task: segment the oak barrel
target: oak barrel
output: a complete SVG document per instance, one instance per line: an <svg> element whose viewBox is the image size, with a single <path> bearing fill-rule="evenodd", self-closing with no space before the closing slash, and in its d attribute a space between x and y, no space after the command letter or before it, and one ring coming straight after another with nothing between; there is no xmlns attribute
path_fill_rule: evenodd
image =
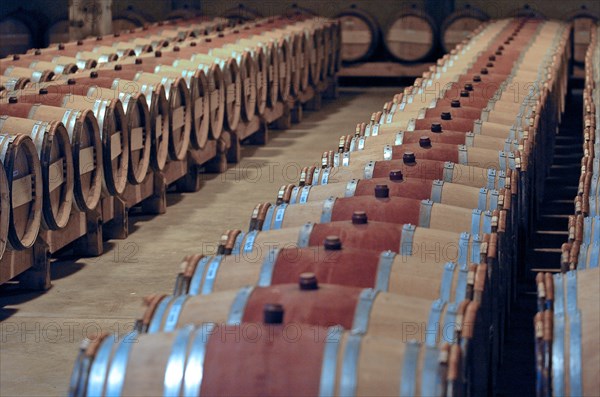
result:
<svg viewBox="0 0 600 397"><path fill-rule="evenodd" d="M252 121L256 114L257 92L256 79L258 67L257 62L258 60L254 58L250 52L243 50L239 52L226 47L224 48L214 48L208 53L210 55L224 59L232 58L236 60L239 70L239 76L241 80L241 114L245 121Z"/></svg>
<svg viewBox="0 0 600 397"><path fill-rule="evenodd" d="M103 184L110 194L120 194L124 191L129 165L129 131L128 122L119 99L99 99L88 97L88 86L72 84L76 80L70 80L68 85L58 85L58 81L44 87L46 94L39 94L38 90L29 88L18 93L17 102L31 106L38 103L55 107L61 107L65 109L73 109L81 111L93 111L98 123L102 144Z"/></svg>
<svg viewBox="0 0 600 397"><path fill-rule="evenodd" d="M404 342L393 339L371 336L363 336L342 331L340 327L328 328L299 324L292 329L269 319L270 324L248 323L240 326L206 323L199 327L187 326L175 332L139 335L135 332L119 342L114 338L107 336L85 344L76 360L71 382L70 394L76 396L125 395L146 396L161 391L167 395L225 395L274 396L289 395L291 391L299 395L329 395L384 396L412 394L434 396L446 395L445 391L457 389L461 383L461 350L459 346L426 347L415 341ZM265 377L273 381L265 385Z"/></svg>
<svg viewBox="0 0 600 397"><path fill-rule="evenodd" d="M511 195L507 188L498 191L493 189L478 188L436 180L413 178L405 178L400 171L391 171L389 178L353 179L345 183L339 183L313 186L309 185L304 186L286 185L281 187L277 197L277 204L298 204L315 201L322 201L332 197L346 197L372 195L376 185L384 185L388 186L390 197L405 197L423 200L429 199L434 202L464 208L476 208L482 210L494 210L500 208L510 208Z"/></svg>
<svg viewBox="0 0 600 397"><path fill-rule="evenodd" d="M445 52L449 52L458 44L464 40L484 22L490 18L482 11L468 4L466 4L464 9L458 10L447 16L441 28L441 43Z"/></svg>
<svg viewBox="0 0 600 397"><path fill-rule="evenodd" d="M553 310L550 326L552 341L551 371L552 395L594 395L600 388L600 380L596 370L600 364L600 354L597 341L600 337L600 319L597 308L597 302L600 297L599 268L582 271L570 271L565 274L557 274L553 276L553 287L554 291Z"/></svg>
<svg viewBox="0 0 600 397"><path fill-rule="evenodd" d="M252 226L249 232L245 233L234 230L227 231L224 235L228 239L221 250L225 254L240 254L249 259L256 255L261 256L273 248L322 246L327 236L334 235L339 236L344 247L367 250L384 251L420 256L424 260L428 253L437 252L432 257L444 261L455 261L461 264L468 256L468 252L459 247L473 247L480 246L483 241L488 242L485 250L481 247L486 256L486 260L491 260L497 256L495 241L498 237L494 235L473 236L466 232L458 233L434 229L429 229L406 224L402 225L383 222L370 221L363 211L360 222L352 221L339 221L327 223L307 223L299 227L265 231L258 231L264 218L253 220L259 226Z"/></svg>
<svg viewBox="0 0 600 397"><path fill-rule="evenodd" d="M169 110L170 114L169 121L169 154L171 159L176 160L182 160L186 156L190 141L192 114L192 103L188 87L183 78L179 77L172 78L150 73L142 72L135 76L135 81L141 84L162 84L165 89L166 96L169 103Z"/></svg>
<svg viewBox="0 0 600 397"><path fill-rule="evenodd" d="M129 134L130 128L122 102L118 98L114 99L92 99L86 96L67 94L63 100L63 107L82 110L88 109L92 109L98 121L103 148L102 152L104 169L103 176L103 184L109 194L118 196L123 193L127 185L127 178L129 170L130 142Z"/></svg>
<svg viewBox="0 0 600 397"><path fill-rule="evenodd" d="M187 324L199 325L209 321L234 324L245 322L261 323L264 304L281 304L286 309L285 324L301 323L323 326L339 325L346 329L359 333L405 340L413 338L422 343L437 344L441 342L453 343L455 335L446 328L455 317L459 306L464 301L450 300L449 296L441 295L433 300L415 297L408 294L394 294L375 290L339 285L320 283L313 273L302 273L299 284L281 284L263 287L251 286L204 295L190 295L172 296L156 295L145 298L146 309L140 321L139 328L150 333L172 331ZM468 271L475 274L468 277L470 285L463 290L471 296L476 288L481 295L485 286L485 265L473 266ZM437 310L435 323L428 325L430 313ZM370 311L359 309L360 304L369 304ZM425 336L425 329L433 331L431 336ZM412 323L414 327L403 327L402 323ZM442 295L450 290L443 290Z"/></svg>
<svg viewBox="0 0 600 397"><path fill-rule="evenodd" d="M427 14L423 11L413 7L412 9L402 12L394 18L392 22L385 32L384 38L384 42L391 56L400 61L407 62L413 62L422 60L428 57L432 52L435 46L435 39L437 32L435 21Z"/></svg>
<svg viewBox="0 0 600 397"><path fill-rule="evenodd" d="M181 59L174 62L173 66L180 68L193 70L202 67L210 67L213 65L218 65L222 72L222 91L219 90L219 94L223 94L224 106L224 110L225 127L231 131L235 131L240 121L241 109L241 81L239 68L236 61L230 58L225 60L204 54L197 54L190 60L185 60ZM215 98L220 100L221 95L217 98L215 93Z"/></svg>
<svg viewBox="0 0 600 397"><path fill-rule="evenodd" d="M8 240L13 249L20 250L31 247L36 240L41 225L43 194L43 186L40 161L34 144L30 137L25 135L12 135L0 133L0 159L5 169L9 188L10 216Z"/></svg>
<svg viewBox="0 0 600 397"><path fill-rule="evenodd" d="M197 70L194 72L181 71L170 66L159 65L155 67L155 73L167 77L175 77L182 76L190 91L192 125L190 144L193 148L197 149L204 148L209 137L210 119L210 91L209 80L206 74L203 70Z"/></svg>
<svg viewBox="0 0 600 397"><path fill-rule="evenodd" d="M40 121L27 119L31 110L31 105L14 103L9 105L0 105L0 113L4 114L0 119L0 132L4 134L20 134L30 136L36 148L40 161L43 198L42 202L43 222L49 230L56 230L64 228L68 222L72 208L74 176L72 150L67 131L63 124L58 121ZM22 117L10 117L5 114L18 115Z"/></svg>
<svg viewBox="0 0 600 397"><path fill-rule="evenodd" d="M460 303L467 295L467 280L470 268L473 278L480 263L486 263L486 254L481 252L481 244L470 244L467 238L463 238L463 246L437 246L435 250L410 253L406 252L399 254L388 251L381 252L357 248L343 247L338 236L327 236L324 245L300 248L290 245L286 247L255 251L238 255L192 256L184 258L182 273L177 278L175 294L205 295L215 292L241 288L249 283L263 287L291 283L307 272L313 273L324 283L366 288L433 300L439 299L441 293L446 301ZM486 273L481 270L480 276L483 282ZM455 262L451 261L451 257L458 258ZM428 242L435 246L434 239ZM338 243L333 247L332 242Z"/></svg>
<svg viewBox="0 0 600 397"><path fill-rule="evenodd" d="M68 131L73 151L74 181L74 197L77 208L82 211L94 210L99 203L102 190L103 170L102 145L98 123L92 111L88 109L81 110L36 104L31 107L29 118L47 121L61 120Z"/></svg>
<svg viewBox="0 0 600 397"><path fill-rule="evenodd" d="M263 225L262 230L270 230L304 225L307 221L323 223L334 221L351 220L355 211L364 211L370 219L376 221L403 224L412 224L423 227L457 232L468 231L473 234L488 233L492 232L492 212L457 207L436 203L430 200L423 200L401 197L390 197L387 185L375 185L375 195L347 197L342 198L330 197L326 200L292 205L283 204L270 206Z"/></svg>
<svg viewBox="0 0 600 397"><path fill-rule="evenodd" d="M10 54L17 54L22 53L35 46L38 39L35 37L38 33L38 23L32 14L27 14L22 10L5 17L0 20L0 34L2 37L2 42L0 48L0 57L4 57ZM30 17L30 21L26 20Z"/></svg>
<svg viewBox="0 0 600 397"><path fill-rule="evenodd" d="M335 16L340 20L341 32L341 61L350 63L353 62L367 61L374 53L379 44L380 36L380 30L379 25L373 16L366 11L354 6L346 10L342 11Z"/></svg>
<svg viewBox="0 0 600 397"><path fill-rule="evenodd" d="M507 176L511 177L513 172L468 166L449 162L414 158L412 162L413 157L408 153L407 160L370 161L362 167L355 168L351 167L308 168L305 172L301 173L299 184L322 185L331 183L346 182L352 179L367 179L388 177L391 171L400 170L404 176L428 179L437 179L445 181L479 188L484 187L497 190L503 188L507 185ZM517 189L511 189L515 195ZM513 177L509 182L516 178Z"/></svg>
<svg viewBox="0 0 600 397"><path fill-rule="evenodd" d="M169 155L172 126L173 104L167 99L166 88L163 84L154 82L144 83L129 79L128 71L104 70L91 72L89 78L83 77L77 77L76 82L89 86L95 92L90 91L87 96L106 99L130 95L142 94L146 101L149 114L149 123L152 133L147 135L142 131L141 137L136 134L140 130L130 130L131 150L142 151L141 158L146 158L146 151L153 169L163 170ZM186 131L189 140L189 124ZM185 121L185 110L182 115Z"/></svg>
<svg viewBox="0 0 600 397"><path fill-rule="evenodd" d="M92 101L103 99L107 100L120 99L123 105L129 126L129 147L130 151L129 158L130 162L128 176L129 183L138 184L144 180L151 163L152 143L152 135L158 135L162 136L168 134L168 128L169 114L163 87L159 87L157 92L152 86L146 86L143 94L134 90L139 84L117 79L110 82L110 86L115 88L106 88L105 84L100 82L101 78L90 80L77 78L77 83L87 88L86 96ZM159 151L153 157L152 165L157 168L166 163L166 158L168 154L168 140L163 140ZM154 113L150 113L148 102L149 102ZM157 134L159 129L162 134Z"/></svg>

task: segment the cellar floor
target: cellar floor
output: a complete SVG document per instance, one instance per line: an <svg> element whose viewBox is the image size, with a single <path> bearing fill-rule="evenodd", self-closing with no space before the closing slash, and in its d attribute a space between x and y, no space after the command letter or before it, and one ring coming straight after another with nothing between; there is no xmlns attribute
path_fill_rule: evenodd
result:
<svg viewBox="0 0 600 397"><path fill-rule="evenodd" d="M271 131L271 141L264 147L244 147L242 162L231 166L225 174L205 174L201 191L191 194L168 194L168 213L157 217L134 214L130 219L130 237L125 240L113 240L105 243L105 254L96 258L69 257L68 252L52 264L52 288L44 294L26 292L11 285L0 286L0 396L66 395L73 363L80 342L85 336L101 332L116 333L120 338L131 330L135 319L142 314L142 298L153 293L171 293L182 256L201 252L212 253L222 232L232 228L246 229L255 204L264 201L273 201L281 184L297 182L300 167L318 162L324 150L334 149L340 136L353 133L356 122L367 121L371 111L378 109L401 89L392 87L378 88L343 88L338 100L325 102L320 112L304 112L304 120L287 131Z"/></svg>

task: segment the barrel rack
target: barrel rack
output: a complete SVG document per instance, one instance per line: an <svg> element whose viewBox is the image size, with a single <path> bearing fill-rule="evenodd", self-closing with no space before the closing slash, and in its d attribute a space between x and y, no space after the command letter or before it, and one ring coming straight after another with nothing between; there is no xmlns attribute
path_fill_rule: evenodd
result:
<svg viewBox="0 0 600 397"><path fill-rule="evenodd" d="M103 255L103 240L118 239L126 239L128 235L128 213L130 208L140 205L144 214L164 214L167 210L166 192L173 185L178 192L197 192L200 188L200 173L221 173L227 171L227 163L238 163L241 158L241 148L242 144L265 145L268 141L268 128L285 129L302 120L303 110L315 111L320 109L323 98L337 98L337 76L326 78L316 86L310 85L295 97L290 96L286 102L278 102L265 110L264 114L256 117L250 122L241 121L235 131L224 130L219 140L209 140L204 148L199 150L188 149L186 158L179 161L168 161L163 171L150 170L140 185L128 185L122 197L106 195L102 197L96 209L84 213L73 208L66 228L56 231L41 230L34 245L28 249L19 251L7 248L0 260L0 280L17 280L24 289L45 290L51 287L50 261L65 248L73 248L75 254L82 257Z"/></svg>

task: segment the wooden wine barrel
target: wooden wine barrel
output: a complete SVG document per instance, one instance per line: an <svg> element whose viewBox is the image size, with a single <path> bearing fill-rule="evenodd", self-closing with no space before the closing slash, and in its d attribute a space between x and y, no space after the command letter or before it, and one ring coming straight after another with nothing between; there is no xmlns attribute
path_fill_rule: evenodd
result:
<svg viewBox="0 0 600 397"><path fill-rule="evenodd" d="M551 361L551 377L552 391L554 395L592 395L600 389L600 381L595 370L600 355L596 341L600 338L600 321L596 304L600 296L600 285L597 281L599 276L599 269L590 269L583 271L570 271L565 274L557 274L553 276L554 298L552 324L551 328L553 341Z"/></svg>
<svg viewBox="0 0 600 397"><path fill-rule="evenodd" d="M33 82L44 82L49 81L54 79L56 75L52 69L38 70L34 69L15 66L8 66L3 72L4 75L8 77L13 77L17 78L21 77L30 79Z"/></svg>
<svg viewBox="0 0 600 397"><path fill-rule="evenodd" d="M119 56L117 52L123 53L123 51L107 46L100 46L99 44L103 38L99 36L100 40L93 39L93 41L90 39L80 40L76 42L60 43L57 45L52 45L46 48L31 50L25 55L51 55L56 57L61 56L74 57L83 60L93 60L100 64L117 60ZM128 55L134 53L132 49L130 52L123 55Z"/></svg>
<svg viewBox="0 0 600 397"><path fill-rule="evenodd" d="M121 78L137 82L143 86L148 83L153 87L163 86L168 99L169 114L168 119L168 134L161 132L155 137L155 155L157 166L162 169L166 160L166 144L169 145L169 155L174 159L185 155L190 143L195 148L203 147L208 139L209 119L209 99L206 93L209 87L206 75L203 70L189 71L168 66L172 59L177 59L180 48L174 45L172 53L165 53L156 50L151 56L132 59L120 60L118 64L106 66L106 70L98 72L103 75L119 76Z"/></svg>
<svg viewBox="0 0 600 397"><path fill-rule="evenodd" d="M34 17L29 24L26 20L28 15L24 15L20 17L14 14L5 17L0 20L0 34L2 37L2 41L0 47L0 57L4 57L10 54L16 54L23 53L36 45L36 39L35 35L37 35L36 22Z"/></svg>
<svg viewBox="0 0 600 397"><path fill-rule="evenodd" d="M11 204L10 201L10 192L7 177L1 161L0 163L0 259L1 259L7 246L10 223Z"/></svg>
<svg viewBox="0 0 600 397"><path fill-rule="evenodd" d="M332 27L331 24L326 23L322 23L315 21L314 24L315 26L320 28L319 50L321 59L321 65L320 82L325 81L329 75L330 68L330 64L332 61L332 44L331 31Z"/></svg>
<svg viewBox="0 0 600 397"><path fill-rule="evenodd" d="M300 205L289 205L283 204L269 207L262 230L274 230L287 227L301 226L308 222L314 222L325 223L333 221L351 220L355 211L364 211L373 221L387 222L401 224L413 224L422 227L458 232L465 231L475 234L492 232L492 221L493 211L486 212L479 210L456 207L438 203L428 200L421 200L402 197L389 197L389 188L385 185L375 185L375 195L340 198L331 197L323 201L310 202Z"/></svg>
<svg viewBox="0 0 600 397"><path fill-rule="evenodd" d="M339 235L345 247L367 250L384 251L388 250L406 255L420 255L424 258L427 252L437 252L436 258L445 262L450 261L462 263L466 260L468 252L459 247L480 247L480 243L484 240L496 240L496 235L472 236L467 233L456 233L434 229L421 228L411 225L400 225L389 223L370 221L364 222L365 215L364 211L358 211L356 218L361 218L353 221L341 221L319 224L307 223L300 227L266 231L259 232L265 217L265 213L258 213L257 218L252 220L250 232L229 231L224 234L227 238L227 244L224 248L224 253L242 254L251 259L251 255L262 255L271 248L321 246L328 235ZM496 256L495 243L487 245L487 251L483 252L486 256L486 261L492 260ZM441 246L447 248L440 251ZM478 256L471 256L472 260Z"/></svg>
<svg viewBox="0 0 600 397"><path fill-rule="evenodd" d="M381 135L361 136L349 136L344 138L344 143L350 152L360 152L364 150L377 150L378 147L382 153L384 146L390 146L408 144L418 144L423 139L427 139L434 144L440 143L445 144L452 144L484 149L499 150L507 152L519 150L519 141L516 139L492 137L466 132L444 130L440 123L433 123L431 128L428 130L401 131L394 134L389 132ZM388 129L380 126L379 129L384 130ZM340 145L343 139L340 138Z"/></svg>
<svg viewBox="0 0 600 397"><path fill-rule="evenodd" d="M96 99L87 96L88 88L83 86L78 86L74 84L54 85L46 87L48 94L42 95L30 89L20 92L17 101L31 105L41 103L45 105L61 107L67 109L74 109L82 111L92 110L98 122L102 142L103 186L111 195L120 195L124 191L127 181L127 175L129 168L129 121L125 115L121 101L117 99ZM70 80L71 84L75 80Z"/></svg>
<svg viewBox="0 0 600 397"><path fill-rule="evenodd" d="M37 150L37 154L40 161L41 178L43 191L42 210L44 225L51 230L58 230L63 228L67 225L71 211L73 199L73 163L72 150L67 131L61 122L45 122L27 119L32 106L25 104L16 104L0 105L0 113L4 115L0 117L0 133L10 135L25 135L30 136ZM6 116L7 114L23 116L15 117Z"/></svg>
<svg viewBox="0 0 600 397"><path fill-rule="evenodd" d="M323 159L323 163L328 166L356 167L364 170L364 165L370 161L402 159L408 150L419 158L442 161L446 160L459 164L473 166L480 168L491 168L505 171L509 169L514 170L520 161L519 152L507 152L461 145L454 145L443 143L432 143L429 138L423 137L419 143L407 143L400 145L387 145L380 149L375 146L368 147L361 151L345 153L343 157L343 162L336 162L336 158L328 155Z"/></svg>
<svg viewBox="0 0 600 397"><path fill-rule="evenodd" d="M413 297L409 295L390 294L375 290L328 284L315 284L316 277L311 273L303 273L300 277L302 284L280 284L270 287L247 286L237 290L230 290L198 296L174 296L154 295L146 299L148 307L142 319L138 321L138 329L143 332L171 331L186 324L201 324L210 320L220 323L237 324L244 322L260 322L265 301L272 304L282 304L286 311L284 324L339 325L356 333L387 337L402 340L415 339L430 346L445 342L452 343L456 340L452 322L456 321L457 330L461 328L461 323L468 311L477 310L469 301L457 302L443 296L451 290L442 288L442 295L434 300ZM466 288L468 296L476 300L475 306L484 307L487 301L484 297L486 264L469 266ZM488 340L479 338L468 352L470 362L483 362L482 357L475 357L487 350ZM487 335L487 328L479 314L473 313L467 316L475 320L469 327L486 330L478 334ZM360 308L369 302L369 314ZM400 324L414 324L409 327ZM447 275L451 266L447 265ZM452 288L466 289L457 286Z"/></svg>
<svg viewBox="0 0 600 397"><path fill-rule="evenodd" d="M310 32L300 29L300 27L286 26L279 26L279 28L272 32L263 33L262 35L269 35L277 39L283 38L287 42L288 50L281 59L281 63L279 73L281 78L284 72L289 75L290 93L293 95L299 95L307 89L310 83L311 62L314 62L315 57L312 44Z"/></svg>
<svg viewBox="0 0 600 397"><path fill-rule="evenodd" d="M22 65L26 65L29 67L33 62L38 61L43 61L50 62L59 66L63 65L69 65L70 68L73 69L71 65L75 65L77 67L77 71L88 69L91 69L97 67L97 61L90 59L79 59L75 57L65 56L56 56L55 54L38 52L40 53L27 54L22 56L21 59ZM56 73L58 74L62 73L59 68L60 73ZM64 66L60 69L65 69Z"/></svg>
<svg viewBox="0 0 600 397"><path fill-rule="evenodd" d="M324 36L323 29L319 27L313 27L313 29L306 29L304 33L307 45L307 52L309 55L309 66L311 83L316 86L321 82L323 77L324 49Z"/></svg>
<svg viewBox="0 0 600 397"><path fill-rule="evenodd" d="M264 66L258 66L262 68L260 74L264 85L266 86L267 100L269 106L274 107L278 101L279 93L279 57L280 50L276 42L267 40L258 36L252 36L251 38L245 39L241 39L237 42L240 45L257 48L261 49L264 55ZM257 81L257 87L259 85Z"/></svg>
<svg viewBox="0 0 600 397"><path fill-rule="evenodd" d="M31 80L25 77L14 77L0 76L0 84L6 89L3 92L5 96L7 92L18 90L23 88L29 84Z"/></svg>
<svg viewBox="0 0 600 397"><path fill-rule="evenodd" d="M342 29L340 20L333 20L330 25L330 38L331 46L328 76L335 76L340 67L341 63L341 53L342 49L341 45L342 39Z"/></svg>
<svg viewBox="0 0 600 397"><path fill-rule="evenodd" d="M367 61L374 54L375 50L379 44L380 36L380 30L379 25L374 17L366 11L356 7L352 7L339 13L335 16L340 19L341 31L341 61L350 63L352 62Z"/></svg>
<svg viewBox="0 0 600 397"><path fill-rule="evenodd" d="M156 74L142 72L135 76L135 81L141 84L161 84L165 87L165 91L169 105L169 154L171 159L176 160L181 160L185 158L189 147L192 122L192 117L191 113L192 103L189 91L186 82L180 77L172 78L160 76Z"/></svg>
<svg viewBox="0 0 600 397"><path fill-rule="evenodd" d="M355 248L343 247L338 236L328 236L325 240L325 245L302 248L288 247L257 251L240 255L193 256L184 258L185 266L176 284L178 294L205 295L215 292L238 289L249 284L263 287L291 283L307 272L314 273L318 279L325 283L364 288L372 288L378 291L389 292L431 300L437 300L442 293L446 302L460 303L467 295L467 280L470 263L461 265L441 259L455 253L458 247L453 247L452 254L443 253L444 249L438 247L435 255L424 256L418 253L414 255L398 255L390 251L379 252ZM464 249L473 254L472 276L485 258L481 256L478 246Z"/></svg>
<svg viewBox="0 0 600 397"><path fill-rule="evenodd" d="M476 208L483 211L501 208L510 208L511 200L510 190L506 189L497 190L482 188L478 189L472 187L444 182L440 180L432 180L412 178L405 178L402 173L391 171L389 178L377 178L365 180L351 180L346 183L340 183L317 186L306 185L306 186L285 185L281 187L277 199L277 204L300 204L315 201L322 201L332 197L348 197L368 195L372 195L376 185L388 185L390 197L404 197L423 200L431 200L437 203L465 208Z"/></svg>
<svg viewBox="0 0 600 397"><path fill-rule="evenodd" d="M129 170L130 141L129 134L129 124L122 104L119 99L95 99L92 104L92 109L98 121L103 144L104 188L112 195L120 196L123 193L127 185L127 177ZM82 110L90 107L90 100L87 96L73 95L69 95L64 98L64 105L72 108Z"/></svg>
<svg viewBox="0 0 600 397"><path fill-rule="evenodd" d="M121 48L117 47L113 47L112 45L102 45L96 46L92 48L92 52L103 55L111 56L115 54L117 55L119 59L127 57L136 56L135 44L131 43L132 44L126 43L130 45L121 46Z"/></svg>
<svg viewBox="0 0 600 397"><path fill-rule="evenodd" d="M280 324L281 308L276 306L273 320L266 315L269 324L249 323L241 326L218 325L211 322L200 327L188 326L175 332L140 335L133 333L137 343L128 343L127 339L116 343L113 337L98 338L79 353L71 380L71 394L76 396L93 395L149 395L159 389L170 395L226 395L277 396L293 394L304 395L403 395L415 393L419 395L442 396L442 391L458 389L462 386L461 351L459 345L445 345L440 348L423 346L416 341L406 342L386 338L355 335L342 331L340 327L328 328L297 324L292 331ZM278 381L265 384L265 376ZM294 332L293 344L288 333ZM122 359L123 366L115 366ZM176 370L177 376L169 375Z"/></svg>
<svg viewBox="0 0 600 397"><path fill-rule="evenodd" d="M77 85L87 87L86 95L90 100L103 99L120 99L124 106L127 118L130 124L129 132L130 136L130 164L129 181L133 184L140 184L144 179L151 164L154 169L162 170L166 163L168 155L170 112L163 84L142 84L134 81L111 77L90 77L75 75L73 77ZM97 74L106 72L103 70Z"/></svg>
<svg viewBox="0 0 600 397"><path fill-rule="evenodd" d="M230 58L222 60L219 58L203 54L197 54L190 60L179 60L173 63L173 66L188 69L195 69L202 65L209 66L215 64L219 65L222 72L224 87L224 95L225 109L224 118L226 122L225 127L231 131L235 131L239 123L241 114L241 97L242 85L239 68L235 59Z"/></svg>
<svg viewBox="0 0 600 397"><path fill-rule="evenodd" d="M445 52L449 52L458 44L469 37L470 34L478 28L481 24L489 19L488 15L478 9L467 4L464 9L458 10L447 16L444 21L441 28L441 41L442 47Z"/></svg>
<svg viewBox="0 0 600 397"><path fill-rule="evenodd" d="M74 73L78 70L78 60L65 58L55 60L51 59L44 59L40 56L13 55L13 57L8 59L0 60L0 71L5 72L12 66L35 70L41 73L38 76L45 73L50 73L47 71L53 71L55 76ZM43 80L47 78L44 77L39 77Z"/></svg>
<svg viewBox="0 0 600 397"><path fill-rule="evenodd" d="M156 48L160 48L163 44L168 45L168 41L163 41L155 42L151 39L147 39L137 38L131 42L117 41L113 43L111 47L115 49L119 56L119 59L122 59L131 56L130 51L133 50L135 56L139 56L143 54L152 52ZM119 51L125 51L127 54L127 56L123 56ZM156 46L152 45L156 42Z"/></svg>
<svg viewBox="0 0 600 397"><path fill-rule="evenodd" d="M42 61L33 61L29 66L29 68L40 71L49 70L53 70L55 75L66 74L71 74L77 72L78 67L75 63L61 64L57 64L52 62Z"/></svg>
<svg viewBox="0 0 600 397"><path fill-rule="evenodd" d="M42 183L41 167L34 143L29 136L24 135L0 134L0 157L6 173L9 190L10 216L8 239L11 247L16 250L21 250L31 247L37 238L41 223L42 214L43 188Z"/></svg>
<svg viewBox="0 0 600 397"><path fill-rule="evenodd" d="M247 84L252 84L252 74L254 77L256 90L255 97L256 106L255 113L260 116L264 114L266 108L268 96L269 96L267 74L271 60L267 58L266 48L259 46L252 46L242 45L239 40L236 44L232 44L226 45L223 49L234 51L237 55L238 63L242 63L245 56L249 54L247 61L247 76L244 80L244 90L248 92L245 96L244 106L251 106L252 98L251 86L247 88Z"/></svg>
<svg viewBox="0 0 600 397"><path fill-rule="evenodd" d="M240 289L199 296L151 296L146 298L147 308L143 316L138 322L140 330L151 333L172 331L188 324L200 325L212 321L222 324L260 323L263 319L263 311L266 304L282 305L287 312L283 324L308 324L320 326L338 325L355 333L401 340L415 339L421 343L432 345L456 342L456 330L451 327L463 324L448 324L455 320L460 305L463 313L470 301L456 302L448 301L441 297L434 301L405 295L392 294L373 290L337 285L317 283L315 274L305 273L301 276L302 284L281 284L269 287L248 286ZM469 270L475 274L475 268L479 274L469 278L477 283L476 277L486 279L479 267L474 266ZM405 323L419 324L418 328L401 326ZM432 335L426 337L423 330L428 330ZM364 310L358 305L368 305L369 309ZM473 292L474 286L472 281L468 288ZM430 324L430 312L435 320ZM481 265L481 269L485 269L487 265Z"/></svg>
<svg viewBox="0 0 600 397"><path fill-rule="evenodd" d="M252 121L256 114L257 91L256 80L257 71L258 67L257 62L248 51L237 52L226 47L212 49L209 54L223 59L234 58L239 68L239 77L241 80L241 115L245 121Z"/></svg>
<svg viewBox="0 0 600 397"><path fill-rule="evenodd" d="M396 16L390 26L386 29L384 37L384 42L388 51L392 57L402 62L413 62L423 60L430 56L435 46L435 39L437 30L435 22L430 16L423 11L413 7L412 9L403 12Z"/></svg>
<svg viewBox="0 0 600 397"><path fill-rule="evenodd" d="M186 66L180 65L175 60L172 67L177 70L179 70L184 77L190 74L195 74L197 69L204 71L207 77L208 89L207 98L209 105L209 124L211 136L215 140L220 137L223 129L225 118L225 83L224 76L219 65L214 63L207 65L192 65Z"/></svg>
<svg viewBox="0 0 600 397"><path fill-rule="evenodd" d="M272 32L263 32L260 36L272 41L278 47L278 67L274 68L273 72L273 76L279 78L279 87L281 100L285 101L290 94L296 95L303 90L303 87L308 85L309 76L308 65L308 58L305 58L304 53L306 45L306 41L304 36L291 31L286 31L279 30Z"/></svg>
<svg viewBox="0 0 600 397"><path fill-rule="evenodd" d="M596 240L580 242L576 241L572 243L571 247L569 247L569 265L568 269L575 269L582 270L592 268L596 268L600 266L600 244Z"/></svg>
<svg viewBox="0 0 600 397"><path fill-rule="evenodd" d="M74 197L77 208L82 211L87 211L95 209L99 202L102 188L103 171L102 144L97 120L91 110L80 110L37 104L31 106L29 118L47 121L61 120L67 129L73 150L74 180ZM41 92L49 92L43 88Z"/></svg>
<svg viewBox="0 0 600 397"><path fill-rule="evenodd" d="M112 90L90 87L89 96L95 99L111 99L118 98L122 101L128 123L129 139L129 164L128 181L132 184L139 184L143 182L148 172L150 166L151 150L152 147L151 142L152 129L161 126L163 120L161 115L153 117L149 112L146 97L144 94L120 92L116 90Z"/></svg>
<svg viewBox="0 0 600 397"><path fill-rule="evenodd" d="M437 179L453 183L480 188L484 187L497 190L505 187L507 181L506 177L512 175L512 170L506 171L480 168L448 162L415 158L413 152L405 152L407 158L402 160L370 161L361 168L345 167L315 168L301 175L299 185L323 185L331 183L346 182L352 179L367 179L388 177L391 171L400 170L404 176L428 179Z"/></svg>
<svg viewBox="0 0 600 397"><path fill-rule="evenodd" d="M318 54L313 31L297 26L281 26L278 30L273 33L277 38L283 34L286 38L290 46L290 53L291 93L298 95L306 90L314 77L320 64L318 61Z"/></svg>
<svg viewBox="0 0 600 397"><path fill-rule="evenodd" d="M193 72L183 72L170 66L159 65L155 67L155 73L171 78L181 76L184 78L189 89L192 106L191 108L192 126L190 143L193 148L198 149L204 148L209 137L210 119L210 91L209 80L206 74L203 70L197 70ZM213 80L213 88L214 86L214 78Z"/></svg>
<svg viewBox="0 0 600 397"><path fill-rule="evenodd" d="M568 15L567 19L573 23L573 36L572 59L575 64L584 65L586 53L591 41L591 30L595 28L598 21L598 16L587 10L586 6L582 5L580 9Z"/></svg>

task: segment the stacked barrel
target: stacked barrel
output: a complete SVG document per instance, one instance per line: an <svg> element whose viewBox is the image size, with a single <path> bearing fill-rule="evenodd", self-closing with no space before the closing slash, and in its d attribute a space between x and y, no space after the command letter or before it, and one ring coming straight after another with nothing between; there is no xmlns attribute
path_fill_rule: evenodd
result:
<svg viewBox="0 0 600 397"><path fill-rule="evenodd" d="M225 20L201 18L160 23L112 35L58 44L0 60L2 87L0 94L0 155L4 169L0 170L0 192L2 196L2 211L0 215L0 255L8 241L12 250L24 250L34 244L40 230L59 231L67 227L72 210L85 213L97 210L104 198L116 197L125 198L129 187L141 184L164 171L169 161L186 161L189 151L203 151L209 141L215 141L223 154L228 144L221 138L224 130L234 133L242 121L249 122L277 105L294 103L299 95L310 89L321 95L315 87L333 80L338 67L339 31L336 21L299 15L254 21L231 27ZM9 279L1 275L0 283Z"/></svg>
<svg viewBox="0 0 600 397"><path fill-rule="evenodd" d="M479 28L470 41L461 44L421 78L348 134L342 136L334 150L323 153L317 165L304 168L297 185L283 185L272 202L258 203L250 217L248 231L230 230L223 232L216 255L197 254L183 258L172 295L158 294L145 299L146 307L132 336L138 343L117 342L107 334L83 343L71 380L71 395L155 394L182 395L489 395L494 385L520 252L517 242L521 233L524 241L537 214L528 210L539 198L535 188L544 175L555 132L563 110L569 52L569 25L524 18L494 21Z"/></svg>
<svg viewBox="0 0 600 397"><path fill-rule="evenodd" d="M600 351L598 343L600 339L600 319L598 308L600 297L600 215L598 208L600 194L598 190L600 142L599 118L600 112L600 30L596 25L591 31L591 38L585 59L585 84L583 94L583 154L578 192L574 200L574 215L569 216L569 241L562 246L561 273L539 273L536 278L538 299L537 312L534 319L536 348L537 396L596 395L600 389L600 379L597 374L600 363Z"/></svg>

